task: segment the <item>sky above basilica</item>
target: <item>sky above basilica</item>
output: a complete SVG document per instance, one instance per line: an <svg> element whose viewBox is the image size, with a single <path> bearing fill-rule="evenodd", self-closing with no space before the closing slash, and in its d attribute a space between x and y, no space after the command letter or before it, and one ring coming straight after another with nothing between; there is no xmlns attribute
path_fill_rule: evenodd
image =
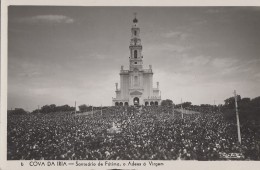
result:
<svg viewBox="0 0 260 170"><path fill-rule="evenodd" d="M119 72L122 64L126 70L129 66L129 46L131 33L130 31L135 11L139 21L141 41L143 46L144 68L148 68L151 64L154 72L154 88L159 80L162 95L162 99L170 99L177 104L181 101L189 101L195 104L214 104L222 104L226 98L231 97L235 89L242 97L254 98L260 95L260 7L79 7L9 6L8 35L8 109L21 107L27 110L32 110L47 104L63 105L68 104L73 106L76 99L78 104L97 105L112 105L112 99L115 95L115 83L119 81Z"/></svg>

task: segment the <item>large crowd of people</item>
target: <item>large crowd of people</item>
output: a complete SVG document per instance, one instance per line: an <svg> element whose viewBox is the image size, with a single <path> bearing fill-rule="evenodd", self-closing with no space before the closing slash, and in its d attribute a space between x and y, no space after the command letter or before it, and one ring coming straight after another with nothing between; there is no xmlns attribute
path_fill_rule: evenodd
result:
<svg viewBox="0 0 260 170"><path fill-rule="evenodd" d="M109 107L104 110L94 112L94 114L86 114L74 115L70 113L37 114L13 115L8 115L8 151L7 156L9 160L95 160L220 160L231 159L254 160L260 160L259 142L260 136L259 129L249 123L241 124L242 143L238 143L236 122L231 122L225 121L222 113L215 110L201 109L195 114L181 114L168 108L161 106L145 106L139 107L130 106L126 107ZM109 133L108 129L115 125L121 131L118 133Z"/></svg>

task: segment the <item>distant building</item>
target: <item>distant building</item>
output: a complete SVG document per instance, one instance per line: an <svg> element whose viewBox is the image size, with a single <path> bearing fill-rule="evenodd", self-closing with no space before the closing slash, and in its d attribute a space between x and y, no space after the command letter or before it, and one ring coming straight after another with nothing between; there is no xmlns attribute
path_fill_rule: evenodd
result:
<svg viewBox="0 0 260 170"><path fill-rule="evenodd" d="M131 30L132 35L130 44L129 49L130 49L129 66L129 70L124 70L123 66L121 66L120 75L120 90L116 82L116 98L112 98L112 102L114 106L121 105L159 105L161 101L161 93L159 89L159 82L157 82L156 88L153 88L153 74L152 67L153 66L149 65L149 69L143 69L143 63L142 48L140 36L140 29L138 26L138 21L135 16Z"/></svg>

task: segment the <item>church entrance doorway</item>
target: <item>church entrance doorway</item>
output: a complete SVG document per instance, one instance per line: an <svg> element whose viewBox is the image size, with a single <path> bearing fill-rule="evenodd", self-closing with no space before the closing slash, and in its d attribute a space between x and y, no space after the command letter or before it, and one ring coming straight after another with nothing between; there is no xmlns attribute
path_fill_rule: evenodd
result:
<svg viewBox="0 0 260 170"><path fill-rule="evenodd" d="M134 105L139 105L139 99L140 98L136 97L133 99Z"/></svg>

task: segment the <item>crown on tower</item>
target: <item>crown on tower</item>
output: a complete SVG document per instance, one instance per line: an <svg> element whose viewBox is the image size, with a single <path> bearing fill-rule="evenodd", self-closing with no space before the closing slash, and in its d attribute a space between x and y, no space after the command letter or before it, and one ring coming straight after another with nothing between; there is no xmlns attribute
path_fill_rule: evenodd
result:
<svg viewBox="0 0 260 170"><path fill-rule="evenodd" d="M134 13L135 18L134 18L133 22L135 23L139 22L138 21L136 17L137 13Z"/></svg>

